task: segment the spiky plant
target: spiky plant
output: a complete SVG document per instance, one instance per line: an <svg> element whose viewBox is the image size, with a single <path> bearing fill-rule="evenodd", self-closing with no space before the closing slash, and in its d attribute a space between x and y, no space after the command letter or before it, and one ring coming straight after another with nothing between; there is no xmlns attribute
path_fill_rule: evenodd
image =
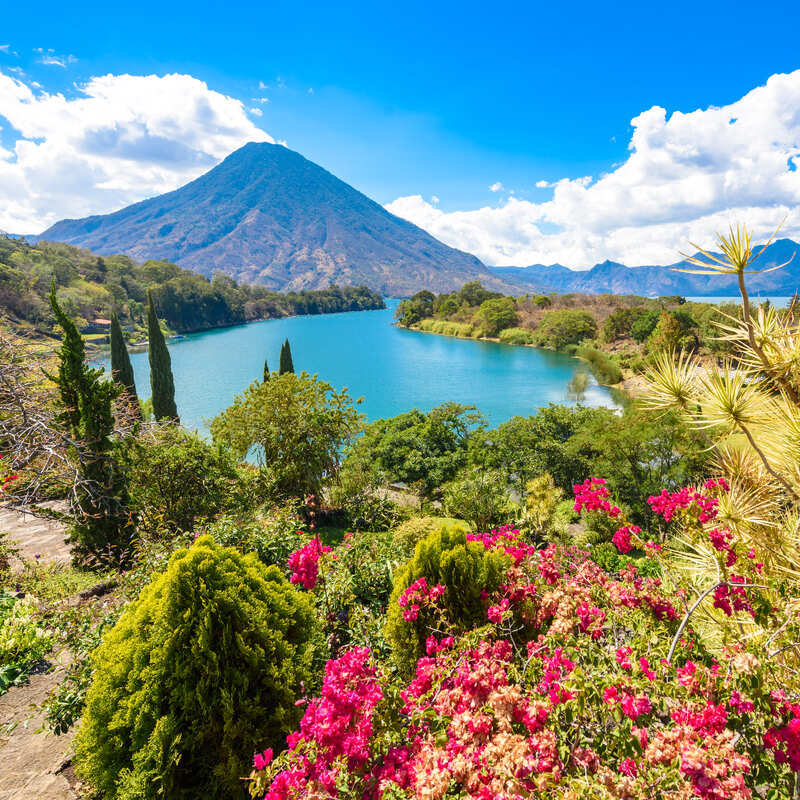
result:
<svg viewBox="0 0 800 800"><path fill-rule="evenodd" d="M737 226L718 238L719 256L695 246L699 255L685 257L694 268L679 271L708 275L736 275L742 299L741 315L725 317L718 325L720 338L731 343L733 355L718 366L703 364L695 354L668 352L658 354L646 375L648 390L641 404L657 411L676 410L701 431L714 455L717 470L731 488L720 495L717 518L702 525L689 525L669 543L668 561L675 579L687 589L689 607L695 607L690 624L715 638L720 645L735 641L757 643L763 653L795 671L800 661L800 635L796 616L800 605L800 328L793 304L787 311L759 303L754 307L747 292L745 274L779 269L789 262L757 271L753 266L775 235L758 252L752 248L752 234L745 226ZM704 602L718 586L732 580L745 558L751 564L761 564L762 613L752 616L747 613L722 614L717 603ZM714 528L730 531L741 555L738 564L729 569L717 548L713 547L708 534ZM784 678L795 673L781 671Z"/></svg>

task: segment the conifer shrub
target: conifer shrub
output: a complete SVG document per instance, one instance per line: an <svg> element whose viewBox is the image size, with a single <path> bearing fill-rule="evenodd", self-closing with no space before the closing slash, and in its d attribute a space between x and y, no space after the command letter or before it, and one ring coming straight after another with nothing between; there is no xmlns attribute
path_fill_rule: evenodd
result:
<svg viewBox="0 0 800 800"><path fill-rule="evenodd" d="M202 536L189 548L173 555L166 571L149 584L111 630L94 656L94 676L76 743L76 761L79 772L105 800L143 800L156 797L172 800L245 797L240 777L248 771L253 750L264 743L281 748L285 735L300 717L295 702L305 684L312 682L316 620L310 597L291 586L276 567L264 567L253 554L243 556L234 549L217 546L210 536Z"/></svg>
<svg viewBox="0 0 800 800"><path fill-rule="evenodd" d="M503 551L489 549L457 527L443 526L417 544L413 559L395 574L387 615L385 634L393 649L393 657L401 673L410 674L419 658L426 653L426 640L435 630L440 636L443 631L456 634L485 624L487 611L486 598L501 585L510 560Z"/></svg>
<svg viewBox="0 0 800 800"><path fill-rule="evenodd" d="M443 517L425 516L412 518L401 523L393 530L392 544L399 557L408 560L414 552L418 542L443 527L449 530L462 530L465 534L469 532L469 525L461 520Z"/></svg>

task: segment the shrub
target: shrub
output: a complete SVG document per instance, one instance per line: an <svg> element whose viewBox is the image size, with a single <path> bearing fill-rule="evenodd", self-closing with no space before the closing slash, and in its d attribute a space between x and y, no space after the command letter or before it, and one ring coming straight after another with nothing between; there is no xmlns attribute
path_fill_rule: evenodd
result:
<svg viewBox="0 0 800 800"><path fill-rule="evenodd" d="M0 695L7 691L9 687L25 680L33 666L50 650L52 639L38 624L35 613L35 605L31 600L3 590L0 594Z"/></svg>
<svg viewBox="0 0 800 800"><path fill-rule="evenodd" d="M198 519L211 517L221 512L230 502L236 488L237 472L233 458L222 449L209 444L197 436L174 424L162 424L151 429L130 446L127 457L130 495L142 526L149 531L161 530L169 533L192 530Z"/></svg>
<svg viewBox="0 0 800 800"><path fill-rule="evenodd" d="M299 507L291 501L281 506L261 509L253 515L246 517L236 517L225 515L205 527L203 532L209 534L219 545L235 548L244 554L255 553L259 560L266 565L276 565L286 572L289 555L303 545L304 540L300 530L304 526Z"/></svg>
<svg viewBox="0 0 800 800"><path fill-rule="evenodd" d="M527 482L525 489L525 506L524 523L534 533L541 535L553 531L556 514L564 494L563 490L555 485L553 478L549 473L544 473Z"/></svg>
<svg viewBox="0 0 800 800"><path fill-rule="evenodd" d="M412 560L396 574L386 618L385 634L393 648L393 658L403 673L410 673L416 662L425 652L425 643L432 630L441 631L444 623L453 632L462 632L485 623L486 617L485 593L491 594L502 582L509 560L501 551L487 550L481 542L470 540L462 530L443 527L418 543ZM433 589L433 596L420 608L415 608L416 586L424 593Z"/></svg>
<svg viewBox="0 0 800 800"><path fill-rule="evenodd" d="M467 338L472 337L475 330L474 326L469 323L463 323L452 321L428 319L424 319L419 324L419 330L444 335Z"/></svg>
<svg viewBox="0 0 800 800"><path fill-rule="evenodd" d="M485 531L515 517L518 509L509 496L506 480L500 471L472 469L462 473L454 480L444 487L443 498L443 510L451 516L457 514L471 524L475 530Z"/></svg>
<svg viewBox="0 0 800 800"><path fill-rule="evenodd" d="M620 367L607 355L598 349L585 346L577 348L575 355L579 358L587 363L598 383L605 385L613 385L622 381L623 377Z"/></svg>
<svg viewBox="0 0 800 800"><path fill-rule="evenodd" d="M254 555L242 556L233 549L220 547L208 536L200 537L190 549L175 553L166 572L156 578L122 616L94 656L95 672L75 748L78 771L106 800L161 797L165 800L244 796L239 777L246 772L255 744L282 745L284 733L299 719L295 701L312 674L315 615L309 598L289 585L276 567L263 568Z"/></svg>
<svg viewBox="0 0 800 800"><path fill-rule="evenodd" d="M501 342L512 345L524 345L533 344L535 340L534 334L528 329L517 327L509 327L499 332L499 338Z"/></svg>
<svg viewBox="0 0 800 800"><path fill-rule="evenodd" d="M460 530L466 534L469 530L469 526L460 520L452 518L426 516L409 519L394 528L392 541L399 558L403 560L408 560L415 550L417 543L432 533L444 527L450 530Z"/></svg>
<svg viewBox="0 0 800 800"><path fill-rule="evenodd" d="M588 311L573 309L561 309L545 313L535 333L537 344L558 350L562 350L571 344L578 344L584 340L594 338L597 333L597 327L594 317Z"/></svg>

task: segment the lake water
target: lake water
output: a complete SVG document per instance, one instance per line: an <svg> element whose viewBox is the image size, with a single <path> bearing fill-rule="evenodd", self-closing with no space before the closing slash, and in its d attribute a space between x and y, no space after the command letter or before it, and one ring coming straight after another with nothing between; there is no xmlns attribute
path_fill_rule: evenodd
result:
<svg viewBox="0 0 800 800"><path fill-rule="evenodd" d="M494 426L516 415L529 415L549 403L569 403L566 386L580 362L567 356L539 349L452 338L398 328L391 324L397 301L389 301L387 310L296 317L265 321L190 335L169 343L176 393L176 402L183 424L200 430L254 379L261 379L265 357L276 371L281 343L289 337L296 371L315 373L338 389L346 386L352 396L365 398L359 408L371 420L395 415L416 407L425 411L448 400L476 406ZM131 353L139 396L150 396L147 352ZM584 397L584 404L614 406L607 389L593 384Z"/></svg>

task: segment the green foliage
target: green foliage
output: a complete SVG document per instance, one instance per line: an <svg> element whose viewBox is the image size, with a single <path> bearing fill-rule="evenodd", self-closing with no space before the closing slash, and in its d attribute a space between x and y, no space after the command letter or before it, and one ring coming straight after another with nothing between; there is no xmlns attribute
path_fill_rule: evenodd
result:
<svg viewBox="0 0 800 800"><path fill-rule="evenodd" d="M651 310L642 312L633 321L630 328L630 334L634 340L641 343L647 340L658 323L660 315L660 310Z"/></svg>
<svg viewBox="0 0 800 800"><path fill-rule="evenodd" d="M36 608L32 600L4 590L0 590L0 695L6 692L10 686L23 682L29 674L32 667L50 650L52 639L40 626L36 618Z"/></svg>
<svg viewBox="0 0 800 800"><path fill-rule="evenodd" d="M120 386L124 387L133 403L138 409L138 401L133 370L121 328L116 310L111 314L110 339L111 361L111 373L113 378Z"/></svg>
<svg viewBox="0 0 800 800"><path fill-rule="evenodd" d="M540 539L544 539L548 533L562 534L563 530L558 529L556 521L557 512L564 496L564 490L555 485L553 478L548 472L527 481L525 489L523 527L527 528Z"/></svg>
<svg viewBox="0 0 800 800"><path fill-rule="evenodd" d="M598 382L603 385L613 385L622 381L623 377L622 373L618 365L607 355L598 349L586 346L576 348L575 356L587 363L592 373Z"/></svg>
<svg viewBox="0 0 800 800"><path fill-rule="evenodd" d="M105 800L190 799L201 797L245 797L240 778L248 771L253 752L266 746L282 747L285 735L300 717L295 701L303 691L303 682L311 682L316 619L309 597L291 586L276 567L264 567L253 555L243 556L234 550L216 545L211 537L202 536L192 547L174 554L165 573L158 576L126 610L94 655L95 670L76 744L76 762L79 772Z"/></svg>
<svg viewBox="0 0 800 800"><path fill-rule="evenodd" d="M478 531L483 532L512 521L519 515L519 508L511 499L507 490L507 483L503 474L498 471L472 468L461 473L444 487L442 505L446 514L453 516L457 514Z"/></svg>
<svg viewBox="0 0 800 800"><path fill-rule="evenodd" d="M269 380L270 376L270 372L267 359L266 358L264 362L263 375L263 379L265 382Z"/></svg>
<svg viewBox="0 0 800 800"><path fill-rule="evenodd" d="M486 300L482 302L474 317L475 322L480 328L485 336L496 337L503 330L516 326L519 321L513 297L500 297Z"/></svg>
<svg viewBox="0 0 800 800"><path fill-rule="evenodd" d="M570 344L576 345L587 339L593 339L597 333L597 325L592 314L588 311L573 309L559 309L546 312L535 333L537 344L557 350L563 350Z"/></svg>
<svg viewBox="0 0 800 800"><path fill-rule="evenodd" d="M282 375L288 373L294 373L294 366L289 341L287 337L281 348L279 360L279 374Z"/></svg>
<svg viewBox="0 0 800 800"><path fill-rule="evenodd" d="M153 413L157 421L165 419L178 421L178 414L174 396L174 382L171 367L171 359L155 309L152 292L148 291L148 351L152 397Z"/></svg>
<svg viewBox="0 0 800 800"><path fill-rule="evenodd" d="M482 593L495 591L503 580L509 561L505 554L496 550L489 550L480 542L468 541L464 532L457 529L443 527L417 544L414 556L408 564L396 573L386 618L385 634L392 647L392 656L401 672L410 675L416 662L425 652L425 641L434 629L442 631L444 627L453 632L462 632L486 623L486 606ZM447 589L438 603L443 619L430 609L422 609L417 620L405 620L398 601L405 590L413 583L424 576L429 587L441 584Z"/></svg>
<svg viewBox="0 0 800 800"><path fill-rule="evenodd" d="M145 326L147 288L151 288L163 318L172 330L186 332L293 314L311 314L385 308L385 303L379 294L364 287L329 287L323 290L282 293L257 285L238 284L230 278L217 273L212 280L165 261L148 261L140 265L125 255L99 257L86 250L61 243L38 242L34 245L19 239L1 238L0 243L0 306L14 324L33 327L41 333L51 333L55 321L47 300L51 279L55 279L64 308L77 321L79 329L97 318L109 318L113 309L118 311L122 325L141 333Z"/></svg>
<svg viewBox="0 0 800 800"><path fill-rule="evenodd" d="M205 526L203 530L222 546L233 547L243 553L254 553L263 564L276 566L288 573L287 563L290 555L304 545L305 539L301 532L303 520L295 503L290 502L283 505L270 508L263 508L251 515L224 515L217 520Z"/></svg>
<svg viewBox="0 0 800 800"><path fill-rule="evenodd" d="M453 478L466 463L468 441L473 432L483 425L483 420L472 408L451 402L437 407L427 414L415 409L391 418L379 420L369 425L347 456L347 460L354 458L371 461L384 473L389 481L404 483L428 497L440 486Z"/></svg>
<svg viewBox="0 0 800 800"><path fill-rule="evenodd" d="M134 531L128 511L128 494L125 479L114 458L112 436L114 425L112 402L121 391L116 384L103 378L102 370L90 368L85 362L84 343L74 323L60 308L53 281L49 300L54 314L63 331L62 343L58 353L58 372L56 380L61 411L56 418L76 445L69 448L69 454L80 476L77 491L78 514L70 530L73 558L79 562L91 560L121 564L127 560Z"/></svg>
<svg viewBox="0 0 800 800"><path fill-rule="evenodd" d="M148 430L129 444L126 454L127 468L132 507L136 510L141 525L150 532L172 535L175 531L191 531L198 520L210 518L233 504L241 508L241 499L237 494L237 472L234 460L225 450L204 441L196 434L173 424L161 424Z"/></svg>
<svg viewBox="0 0 800 800"><path fill-rule="evenodd" d="M407 327L415 325L433 314L433 304L435 296L429 290L422 290L411 297L399 303L395 313L395 317L400 325Z"/></svg>
<svg viewBox="0 0 800 800"><path fill-rule="evenodd" d="M452 321L429 319L423 319L418 325L419 330L444 335L465 338L473 338L476 334L476 328L470 323L465 323Z"/></svg>
<svg viewBox="0 0 800 800"><path fill-rule="evenodd" d="M414 517L399 524L392 532L392 543L399 559L403 561L408 561L415 551L417 543L432 533L443 528L454 531L459 530L465 534L471 531L469 526L460 519L429 516Z"/></svg>
<svg viewBox="0 0 800 800"><path fill-rule="evenodd" d="M616 546L610 542L603 542L592 547L590 553L591 559L607 573L615 575L629 564L633 564L636 568L638 574L644 577L661 577L661 569L658 560L642 557L633 557L620 553Z"/></svg>
<svg viewBox="0 0 800 800"><path fill-rule="evenodd" d="M302 497L319 493L326 478L335 474L339 465L340 453L353 439L360 429L361 419L346 390L336 391L327 383L307 374L287 373L273 377L267 382L256 381L234 399L233 404L212 421L211 430L214 442L230 449L238 458L243 459L252 451L261 467L275 497Z"/></svg>
<svg viewBox="0 0 800 800"><path fill-rule="evenodd" d="M660 315L657 323L647 340L648 350L655 352L671 352L681 350L693 350L697 344L697 339L694 331L695 323L691 316L682 311L671 312L664 310Z"/></svg>
<svg viewBox="0 0 800 800"><path fill-rule="evenodd" d="M535 340L533 332L527 329L519 327L509 327L499 332L499 338L502 343L513 345L524 345L533 344Z"/></svg>

